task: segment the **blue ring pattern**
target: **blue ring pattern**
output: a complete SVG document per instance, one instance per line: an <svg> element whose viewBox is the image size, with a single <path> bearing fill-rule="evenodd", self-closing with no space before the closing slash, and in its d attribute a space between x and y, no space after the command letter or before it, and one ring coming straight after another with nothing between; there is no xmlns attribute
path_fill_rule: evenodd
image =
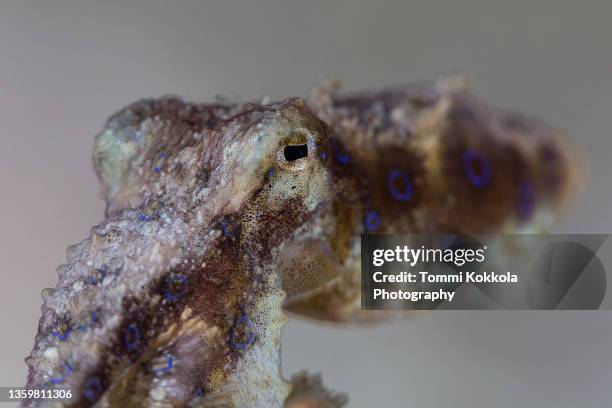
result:
<svg viewBox="0 0 612 408"><path fill-rule="evenodd" d="M368 211L364 220L365 227L368 232L370 232L374 231L378 228L379 228L382 222L377 212L372 210Z"/></svg>
<svg viewBox="0 0 612 408"><path fill-rule="evenodd" d="M102 385L101 380L97 377L92 377L87 380L83 394L89 401L94 402L98 399L102 392Z"/></svg>
<svg viewBox="0 0 612 408"><path fill-rule="evenodd" d="M462 157L462 161L464 172L471 184L478 188L484 188L489 184L492 178L492 168L489 159L483 154L477 151L470 149L464 151ZM478 162L480 168L480 172L477 172L473 165Z"/></svg>
<svg viewBox="0 0 612 408"><path fill-rule="evenodd" d="M173 302L178 300L186 294L187 288L188 279L186 276L178 274L172 274L168 279L166 283L166 288L163 293L164 298L168 300ZM169 287L174 287L177 283L179 286L178 291L169 289Z"/></svg>
<svg viewBox="0 0 612 408"><path fill-rule="evenodd" d="M230 346L232 350L238 351L245 350L254 340L254 333L251 321L245 313L238 319L237 319L232 328L230 334ZM248 330L247 338L242 342L236 342L236 333L242 323L245 325L245 329Z"/></svg>
<svg viewBox="0 0 612 408"><path fill-rule="evenodd" d="M413 185L411 180L409 176L405 173L401 171L395 170L389 173L387 180L387 186L389 191L394 198L399 201L406 202L410 201L413 195ZM404 185L404 191L400 191L397 187L396 184L400 179Z"/></svg>
<svg viewBox="0 0 612 408"><path fill-rule="evenodd" d="M140 331L136 323L130 323L127 328L124 334L124 343L125 347L129 350L133 350L138 348L141 337Z"/></svg>

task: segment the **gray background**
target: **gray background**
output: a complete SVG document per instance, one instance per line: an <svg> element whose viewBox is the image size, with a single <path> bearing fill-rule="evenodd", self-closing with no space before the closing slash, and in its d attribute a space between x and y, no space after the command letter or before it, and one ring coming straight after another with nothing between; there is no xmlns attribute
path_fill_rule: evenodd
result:
<svg viewBox="0 0 612 408"><path fill-rule="evenodd" d="M27 372L23 360L31 348L39 314L41 288L56 285L55 268L64 261L65 246L85 238L91 226L101 221L103 206L90 160L94 136L110 113L140 97L174 93L196 100L210 100L217 94L254 98L266 93L274 97L303 95L322 77L342 78L348 90L432 78L460 70L473 75L476 92L491 103L528 112L568 131L589 160L590 185L560 232L612 232L610 205L612 102L612 6L606 1L515 0L511 1L381 1L222 2L210 4L199 1L0 1L0 259L2 278L0 289L1 361L0 385L22 385ZM293 320L285 331L284 371L287 375L302 368L323 372L325 381L333 388L351 393L351 407L605 407L612 398L612 315L609 311L593 312L435 312L414 319L367 329L334 328Z"/></svg>

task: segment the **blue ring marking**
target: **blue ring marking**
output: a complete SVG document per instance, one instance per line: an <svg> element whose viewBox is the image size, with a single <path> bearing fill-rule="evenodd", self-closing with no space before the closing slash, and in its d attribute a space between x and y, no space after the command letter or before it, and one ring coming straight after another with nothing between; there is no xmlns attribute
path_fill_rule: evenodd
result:
<svg viewBox="0 0 612 408"><path fill-rule="evenodd" d="M163 294L166 299L170 301L175 301L179 299L186 293L187 289L188 278L183 275L171 275L167 280L166 284L169 286L179 283L181 291L177 292L173 291L167 288L164 290Z"/></svg>
<svg viewBox="0 0 612 408"><path fill-rule="evenodd" d="M380 218L377 212L372 210L368 211L364 220L364 223L367 231L373 231L380 227L381 223L382 223Z"/></svg>
<svg viewBox="0 0 612 408"><path fill-rule="evenodd" d="M530 182L526 181L522 181L518 187L518 201L517 208L519 216L522 220L526 220L528 218L532 215L534 209L535 195L535 191L533 186Z"/></svg>
<svg viewBox="0 0 612 408"><path fill-rule="evenodd" d="M94 402L98 399L102 392L102 385L101 380L97 377L92 377L87 380L83 394L89 401Z"/></svg>
<svg viewBox="0 0 612 408"><path fill-rule="evenodd" d="M98 320L97 312L96 311L92 311L91 314L91 318L92 322L97 322Z"/></svg>
<svg viewBox="0 0 612 408"><path fill-rule="evenodd" d="M50 377L50 382L55 385L63 383L66 378L74 371L73 367L69 365L70 364L64 362L63 366L63 374L57 377Z"/></svg>
<svg viewBox="0 0 612 408"><path fill-rule="evenodd" d="M124 334L124 343L125 347L129 350L133 350L138 348L141 337L140 332L136 323L132 323L128 325L128 326Z"/></svg>
<svg viewBox="0 0 612 408"><path fill-rule="evenodd" d="M89 276L85 279L85 283L88 284L95 286L97 285L98 281L96 277L94 276Z"/></svg>
<svg viewBox="0 0 612 408"><path fill-rule="evenodd" d="M246 314L243 314L234 324L231 330L230 335L230 345L231 349L236 351L245 350L254 340L254 333L251 321ZM244 323L245 327L248 331L247 337L244 342L236 342L235 336L237 331L241 323Z"/></svg>
<svg viewBox="0 0 612 408"><path fill-rule="evenodd" d="M478 188L484 188L489 184L492 178L492 169L490 161L485 155L471 149L464 150L462 157L462 161L464 172L471 184ZM474 163L478 163L480 166L480 173L478 173L474 167Z"/></svg>
<svg viewBox="0 0 612 408"><path fill-rule="evenodd" d="M322 151L320 155L320 158L325 161L325 159L326 161L328 156L326 151Z"/></svg>
<svg viewBox="0 0 612 408"><path fill-rule="evenodd" d="M196 397L200 397L205 396L205 390L203 386L200 386L195 390L193 395Z"/></svg>
<svg viewBox="0 0 612 408"><path fill-rule="evenodd" d="M106 275L106 271L102 269L96 269L95 272L100 274L101 276L99 280L95 275L90 275L86 277L85 282L85 283L90 284L95 286L104 279Z"/></svg>
<svg viewBox="0 0 612 408"><path fill-rule="evenodd" d="M331 140L332 148L335 154L337 160L341 165L345 165L349 163L350 161L350 156L348 152L341 152L339 147L336 142L333 138Z"/></svg>
<svg viewBox="0 0 612 408"><path fill-rule="evenodd" d="M168 157L167 153L163 152L162 151L159 155L160 160L161 159L165 159ZM160 173L161 171L161 167L159 164L154 167L154 172L156 173Z"/></svg>
<svg viewBox="0 0 612 408"><path fill-rule="evenodd" d="M166 366L162 368L154 369L155 372L160 373L167 373L171 371L174 365L174 357L170 354L169 353L166 357Z"/></svg>
<svg viewBox="0 0 612 408"><path fill-rule="evenodd" d="M150 221L152 218L148 215L144 213L140 213L138 218L140 222Z"/></svg>
<svg viewBox="0 0 612 408"><path fill-rule="evenodd" d="M407 202L411 200L413 193L413 185L410 178L406 173L396 170L389 172L387 180L387 186L389 191L396 200L404 202ZM399 191L396 186L396 181L401 180L405 186L404 191Z"/></svg>
<svg viewBox="0 0 612 408"><path fill-rule="evenodd" d="M224 236L227 238L233 238L234 236L234 234L231 228L231 224L225 219L221 219L220 223L222 227Z"/></svg>
<svg viewBox="0 0 612 408"><path fill-rule="evenodd" d="M66 331L62 333L58 331L53 331L52 334L55 338L56 337L60 339L60 341L64 341L68 339L72 331L72 327L68 327Z"/></svg>
<svg viewBox="0 0 612 408"><path fill-rule="evenodd" d="M267 177L269 178L273 177L276 171L276 170L273 166L272 169L271 167L267 173Z"/></svg>

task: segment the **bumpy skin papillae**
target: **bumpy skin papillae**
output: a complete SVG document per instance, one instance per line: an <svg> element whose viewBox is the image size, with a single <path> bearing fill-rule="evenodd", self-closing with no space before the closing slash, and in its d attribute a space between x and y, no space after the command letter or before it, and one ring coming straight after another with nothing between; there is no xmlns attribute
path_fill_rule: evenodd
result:
<svg viewBox="0 0 612 408"><path fill-rule="evenodd" d="M113 406L118 407L195 406L279 407L291 390L280 374L280 331L286 320L281 307L284 295L273 267L278 253L299 227L306 228L329 195L330 176L327 161L319 159L319 152L329 150L325 127L298 99L270 105L202 106L168 98L139 102L114 115L97 139L95 159L108 202L106 220L93 229L89 238L68 250L68 265L60 268L58 286L44 292L43 312L34 349L28 360L30 367L28 386L52 385L69 386L76 395L69 406ZM286 146L306 146L306 156L288 162L283 155Z"/></svg>
<svg viewBox="0 0 612 408"><path fill-rule="evenodd" d="M470 93L463 77L453 77L436 82L350 94L340 93L337 83L329 82L313 90L309 103L314 112L328 124L333 150L334 195L333 222L325 221L317 231L301 243L294 242L281 260L280 269L287 282L300 281L296 276L303 276L313 269L317 286L308 281L303 291L291 288L284 306L288 310L320 320L355 323L378 321L407 313L360 311L360 233L490 233L494 232L541 231L555 220L573 196L581 174L574 152L560 133L538 121L520 114L492 108L479 101Z"/></svg>
<svg viewBox="0 0 612 408"><path fill-rule="evenodd" d="M44 291L43 313L30 364L29 387L45 384L70 386L76 393L72 406L212 406L267 407L343 406L344 398L327 390L316 377L296 376L290 386L280 375L280 331L286 320L283 309L318 319L339 322L360 322L387 319L390 315L359 310L359 235L364 232L480 232L511 231L545 225L571 194L576 172L570 154L557 132L523 116L488 108L451 80L436 83L345 95L329 84L315 89L307 105L297 99L271 104L232 104L198 105L171 98L138 102L113 116L97 138L95 160L107 201L107 219L92 231L90 238L69 249L69 265L61 267L58 287Z"/></svg>

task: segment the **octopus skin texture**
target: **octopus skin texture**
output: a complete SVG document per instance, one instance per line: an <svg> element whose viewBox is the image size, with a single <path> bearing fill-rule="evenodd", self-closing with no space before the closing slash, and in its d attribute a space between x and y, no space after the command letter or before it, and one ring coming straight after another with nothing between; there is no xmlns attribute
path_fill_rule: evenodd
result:
<svg viewBox="0 0 612 408"><path fill-rule="evenodd" d="M280 371L280 334L289 314L343 324L357 324L393 318L393 313L360 310L360 235L364 233L457 233L533 231L548 227L568 204L581 177L573 152L559 132L529 117L489 107L475 98L459 80L440 81L358 93L342 93L336 83L327 82L314 89L308 99L293 98L275 102L189 103L175 97L141 100L112 115L96 138L94 161L106 203L105 218L84 241L68 248L66 265L60 266L57 287L43 290L42 316L31 355L25 360L29 366L27 387L71 387L74 398L58 403L30 401L25 406L116 407L341 407L348 398L323 386L319 376L299 373L287 382Z"/></svg>

